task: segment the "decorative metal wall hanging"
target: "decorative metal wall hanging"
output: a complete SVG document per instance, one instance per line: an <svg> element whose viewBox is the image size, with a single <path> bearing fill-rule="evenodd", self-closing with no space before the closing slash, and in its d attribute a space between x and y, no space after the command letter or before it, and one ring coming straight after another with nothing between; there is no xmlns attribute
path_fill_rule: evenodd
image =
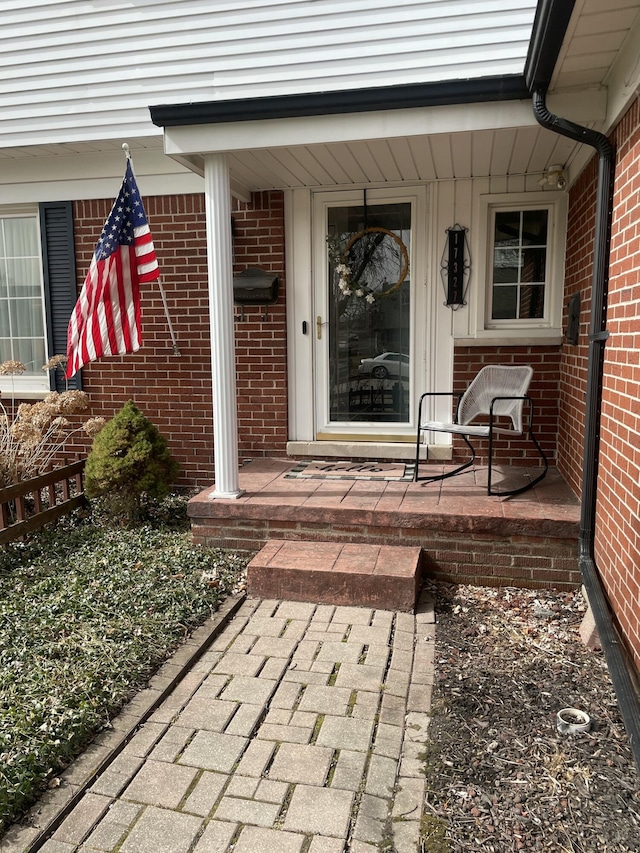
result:
<svg viewBox="0 0 640 853"><path fill-rule="evenodd" d="M471 265L469 246L467 237L468 229L457 224L446 230L447 238L441 261L441 275L443 283L445 296L445 304L455 310L461 305L465 305L469 282Z"/></svg>
<svg viewBox="0 0 640 853"><path fill-rule="evenodd" d="M581 303L580 291L573 294L568 303L567 314L567 326L566 335L567 343L573 345L577 345L579 340L580 317Z"/></svg>

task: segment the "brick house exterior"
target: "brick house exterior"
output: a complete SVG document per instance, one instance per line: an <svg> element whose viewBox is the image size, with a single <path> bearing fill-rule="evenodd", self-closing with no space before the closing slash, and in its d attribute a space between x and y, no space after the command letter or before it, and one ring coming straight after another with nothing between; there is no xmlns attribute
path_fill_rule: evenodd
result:
<svg viewBox="0 0 640 853"><path fill-rule="evenodd" d="M214 431L211 401L211 355L208 308L204 201L202 195L176 195L163 197L151 196L145 202L162 274L162 282L181 355L174 355L159 290L154 284L146 285L143 295L143 348L139 353L88 364L83 370L83 388L90 395L92 415L109 417L131 398L164 433L181 468L179 485L189 488L207 486L214 478L213 454ZM241 459L286 455L288 436L287 343L286 324L286 271L284 267L284 213L281 191L257 192L250 203L234 202L234 270L258 266L280 276L279 300L266 309L254 305L235 309L235 332L239 450ZM536 430L545 451L553 463L556 445L560 346L455 347L454 390L460 394L484 364L531 364L536 372L531 391L536 407ZM83 282L95 245L94 241L110 208L111 200L74 203L78 290ZM525 464L536 455L525 439L500 443L496 458L507 464ZM80 438L71 449L80 453L87 447ZM486 450L480 443L480 461Z"/></svg>
<svg viewBox="0 0 640 853"><path fill-rule="evenodd" d="M207 487L214 477L212 448L215 437L210 392L210 350L206 273L205 214L202 195L149 196L146 205L163 274L163 281L181 352L178 358L173 353L159 293L150 285L144 297L144 347L140 354L93 364L84 370L84 386L92 398L92 413L109 416L131 397L163 431L182 469L180 485L191 487ZM637 666L640 662L640 629L636 615L640 593L640 550L638 527L640 512L640 457L637 401L640 397L640 283L640 108L636 99L611 135L617 152L607 329L611 332L606 351L598 501L597 558L611 603ZM577 290L581 297L580 332L577 345L509 347L455 347L454 388L460 391L484 363L533 363L538 377L531 390L538 407L537 420L544 448L576 494L580 498L584 428L584 407L597 163L593 159L570 190L564 307ZM279 301L268 307L266 319L262 307L236 308L235 324L240 458L285 455L288 436L286 301L287 279L284 267L284 211L281 191L257 192L250 202L234 203L234 260L237 269L258 264L281 277ZM74 204L78 284L82 281L98 232L112 202L106 199ZM523 448L515 444L504 449L503 458L515 464L522 460Z"/></svg>
<svg viewBox="0 0 640 853"><path fill-rule="evenodd" d="M146 284L142 297L143 347L137 354L94 362L83 369L83 388L91 398L91 415L109 418L130 398L160 428L182 470L178 485L188 488L204 487L214 480L213 448L214 434L211 395L211 355L208 301L204 197L200 195L150 196L144 203L151 226L169 311L181 355L175 356L158 286ZM245 307L243 317L238 307L235 320L240 451L243 458L285 454L287 441L286 282L284 274L284 225L282 192L257 193L250 204L237 201L234 206L234 250L237 270L256 265L278 274L281 280L279 302L270 306L265 320L263 307ZM82 284L95 247L95 234L100 232L113 201L109 199L74 203L75 236L78 289ZM78 454L87 448L80 437L68 450Z"/></svg>
<svg viewBox="0 0 640 853"><path fill-rule="evenodd" d="M349 49L361 31L344 34L345 22L329 4L312 4L324 25L307 27L306 3L259 8L271 21L267 29L254 25L251 0L244 2L246 22L231 34L237 49L228 51L212 9L209 18L187 0L175 8L176 18L126 39L127 11L110 10L119 46L131 43L159 72L133 93L119 77L101 99L92 97L92 82L112 72L100 64L109 50L75 56L75 40L103 26L89 10L62 10L81 19L84 28L69 27L64 51L48 30L54 1L34 5L15 34L5 27L0 39L13 37L15 102L0 113L0 179L4 216L37 214L39 206L68 198L75 253L68 278L72 289L80 288L121 175L120 140L130 133L136 167L180 351L173 352L158 288L148 284L143 290L143 350L131 356L108 359L85 366L82 377L94 414L109 417L131 397L162 431L182 469L179 486L208 487L215 477L216 426L211 392L219 343L211 325L211 272L220 261L212 252L213 166L227 168L234 236L229 251L234 273L256 265L279 278L279 298L273 306L234 308L235 373L217 374L219 382L235 379L238 459L294 455L308 441L310 454L322 455L322 423L306 413L316 403L312 340L323 324L314 300L322 278L316 245L325 245L315 199L333 192L355 206L364 192L413 195L417 260L413 289L416 341L412 341L413 394L450 387L459 392L484 363L530 363L536 369L531 390L541 444L577 497L581 498L592 264L596 215L597 164L589 146L565 142L536 126L522 69L531 57L534 36L558 40L548 78L559 112L567 108L578 121L603 128L616 147L616 160L600 445L595 555L611 608L636 666L640 666L640 414L640 119L637 56L640 2L576 4L564 2L508 3L487 16L480 36L460 3L446 19L452 46L448 64L439 63L439 45L430 45L432 2L406 2L364 11L357 21L364 35L357 52ZM507 329L487 322L490 206L555 205L554 233L561 233L553 254L561 272L555 279L554 304L541 323ZM439 264L444 230L456 223L469 227L473 272L469 300L458 312L443 306ZM580 34L600 31L610 21L610 67L595 66ZM410 458L410 419L384 441L386 458ZM514 465L531 461L527 444L517 441L501 445L500 459ZM579 292L581 305L577 344L566 339L569 299ZM56 54L44 64L27 48L35 41ZM398 12L425 44L417 46L393 18ZM564 184L551 187L544 182L559 162ZM495 45L504 48L502 76L495 77ZM468 42L455 39L472 31L475 65L470 71ZM189 44L194 19L209 35ZM538 27L539 16L550 10L557 28ZM166 51L175 49L175 78ZM376 446L375 431L360 446ZM66 61L81 64L71 75ZM87 448L79 440L69 451Z"/></svg>
<svg viewBox="0 0 640 853"><path fill-rule="evenodd" d="M181 485L206 487L214 477L212 452L214 436L210 392L210 355L206 277L205 217L201 195L172 196L147 198L147 206L181 354L174 357L158 291L150 286L144 300L144 350L126 358L94 364L85 369L84 388L90 393L94 413L109 416L128 399L133 398L165 434L182 468ZM612 134L617 153L608 317L609 340L605 368L598 512L598 558L611 600L636 659L640 663L640 639L636 610L640 588L640 566L637 521L640 514L640 458L637 402L640 397L639 341L640 286L637 273L640 266L640 109L636 100ZM234 259L238 268L257 264L282 277L278 303L269 307L266 320L261 307L237 308L235 321L240 455L244 458L286 454L287 434L286 274L284 265L284 220L282 192L258 192L251 203L235 203ZM546 452L557 455L557 466L579 498L581 485L584 412L596 169L595 160L590 162L571 190L570 197L564 306L577 290L581 295L580 340L574 347L565 341L561 347L455 347L455 389L462 389L483 364L524 361L534 364L539 378L533 389L540 409L537 418ZM110 200L75 203L78 282L82 280L94 246L94 238L108 212ZM517 463L522 451L516 446L508 460Z"/></svg>

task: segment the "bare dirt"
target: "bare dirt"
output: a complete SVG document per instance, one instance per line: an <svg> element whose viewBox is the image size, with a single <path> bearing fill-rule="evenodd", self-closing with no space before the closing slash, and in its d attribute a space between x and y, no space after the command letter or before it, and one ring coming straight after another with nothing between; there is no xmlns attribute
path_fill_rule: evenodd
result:
<svg viewBox="0 0 640 853"><path fill-rule="evenodd" d="M579 629L586 607L580 592L566 593L435 584L432 590L436 603L436 684L434 688L430 744L425 759L428 791L422 837L422 853L481 853L532 850L548 853L621 853L640 851L640 781L602 651L590 651L580 640ZM577 708L591 716L591 730L580 734L560 734L555 715L563 708Z"/></svg>

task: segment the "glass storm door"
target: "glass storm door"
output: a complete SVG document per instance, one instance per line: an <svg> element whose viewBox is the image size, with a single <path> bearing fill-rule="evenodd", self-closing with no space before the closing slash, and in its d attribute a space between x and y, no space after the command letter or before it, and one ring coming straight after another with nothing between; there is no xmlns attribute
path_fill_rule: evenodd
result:
<svg viewBox="0 0 640 853"><path fill-rule="evenodd" d="M323 420L327 431L378 434L410 423L411 341L411 298L410 273L412 210L412 201L371 199L367 202L326 207L326 285L323 296L325 302L323 314L317 316L318 352L324 363Z"/></svg>

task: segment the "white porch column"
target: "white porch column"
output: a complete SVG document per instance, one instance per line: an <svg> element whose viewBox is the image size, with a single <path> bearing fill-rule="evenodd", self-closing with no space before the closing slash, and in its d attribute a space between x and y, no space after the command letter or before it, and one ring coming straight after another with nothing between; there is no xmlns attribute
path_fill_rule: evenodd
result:
<svg viewBox="0 0 640 853"><path fill-rule="evenodd" d="M243 492L239 489L236 378L234 335L230 183L229 172L225 154L205 155L205 189L210 323L213 396L215 488L211 498L236 498Z"/></svg>

